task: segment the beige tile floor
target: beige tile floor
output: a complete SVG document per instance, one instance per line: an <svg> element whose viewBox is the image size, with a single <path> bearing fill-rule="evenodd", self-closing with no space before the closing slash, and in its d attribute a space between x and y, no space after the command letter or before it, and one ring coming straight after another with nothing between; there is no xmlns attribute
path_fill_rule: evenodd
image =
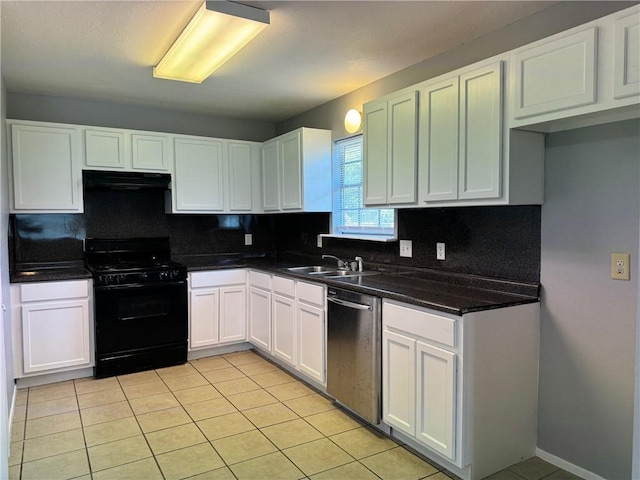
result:
<svg viewBox="0 0 640 480"><path fill-rule="evenodd" d="M455 477L436 465L425 461L402 446L372 430L334 406L329 400L253 352L248 351L196 360L184 365L105 379L83 379L19 390L12 431L9 479L151 480L198 479L401 479L447 480ZM573 480L577 478L535 457L492 476L491 480Z"/></svg>

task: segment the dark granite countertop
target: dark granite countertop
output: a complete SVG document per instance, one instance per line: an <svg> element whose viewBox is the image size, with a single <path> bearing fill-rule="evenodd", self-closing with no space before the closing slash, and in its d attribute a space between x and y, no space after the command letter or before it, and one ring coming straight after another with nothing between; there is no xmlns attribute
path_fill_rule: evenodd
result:
<svg viewBox="0 0 640 480"><path fill-rule="evenodd" d="M87 279L92 277L91 273L84 266L84 262L61 262L53 264L36 264L20 265L14 270L10 271L10 283L17 283L53 281L61 281L79 279Z"/></svg>
<svg viewBox="0 0 640 480"><path fill-rule="evenodd" d="M347 289L370 295L391 299L456 315L461 315L471 312L539 302L539 285L470 275L448 273L423 269L396 269L386 265L372 267L379 270L378 274L358 277L330 278L289 271L287 267L318 264L317 259L292 259L276 260L269 258L246 258L226 256L204 256L195 258L185 257L176 260L186 265L189 272L235 268L256 268L275 274L287 276L301 280Z"/></svg>

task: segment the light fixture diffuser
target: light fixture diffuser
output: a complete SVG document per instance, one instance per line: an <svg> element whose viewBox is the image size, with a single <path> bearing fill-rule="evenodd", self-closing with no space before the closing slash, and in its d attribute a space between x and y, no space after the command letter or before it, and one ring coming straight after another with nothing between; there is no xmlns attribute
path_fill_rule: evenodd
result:
<svg viewBox="0 0 640 480"><path fill-rule="evenodd" d="M269 12L264 10L237 3L218 0L204 2L171 47L153 70L153 77L195 83L201 83L240 50L269 24Z"/></svg>
<svg viewBox="0 0 640 480"><path fill-rule="evenodd" d="M356 133L361 127L362 120L361 113L356 109L351 109L346 113L344 123L346 131L351 134Z"/></svg>

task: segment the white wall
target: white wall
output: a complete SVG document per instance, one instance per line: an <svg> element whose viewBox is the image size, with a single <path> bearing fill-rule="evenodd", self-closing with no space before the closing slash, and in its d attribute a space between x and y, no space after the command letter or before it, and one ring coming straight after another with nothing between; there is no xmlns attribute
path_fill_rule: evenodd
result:
<svg viewBox="0 0 640 480"><path fill-rule="evenodd" d="M610 280L610 253L615 252L631 252L632 265L637 265L638 233L640 226L640 121L634 120L547 135L545 166L545 203L542 208L541 268L542 298L539 403L538 448L605 478L631 479L638 275L635 267L631 271L632 281Z"/></svg>

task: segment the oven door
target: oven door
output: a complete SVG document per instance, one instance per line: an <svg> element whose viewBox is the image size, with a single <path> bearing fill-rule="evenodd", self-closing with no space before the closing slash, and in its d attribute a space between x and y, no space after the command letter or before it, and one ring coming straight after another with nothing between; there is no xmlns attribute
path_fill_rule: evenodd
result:
<svg viewBox="0 0 640 480"><path fill-rule="evenodd" d="M96 354L103 354L128 351L186 342L188 333L187 288L186 281L176 282L95 287Z"/></svg>

